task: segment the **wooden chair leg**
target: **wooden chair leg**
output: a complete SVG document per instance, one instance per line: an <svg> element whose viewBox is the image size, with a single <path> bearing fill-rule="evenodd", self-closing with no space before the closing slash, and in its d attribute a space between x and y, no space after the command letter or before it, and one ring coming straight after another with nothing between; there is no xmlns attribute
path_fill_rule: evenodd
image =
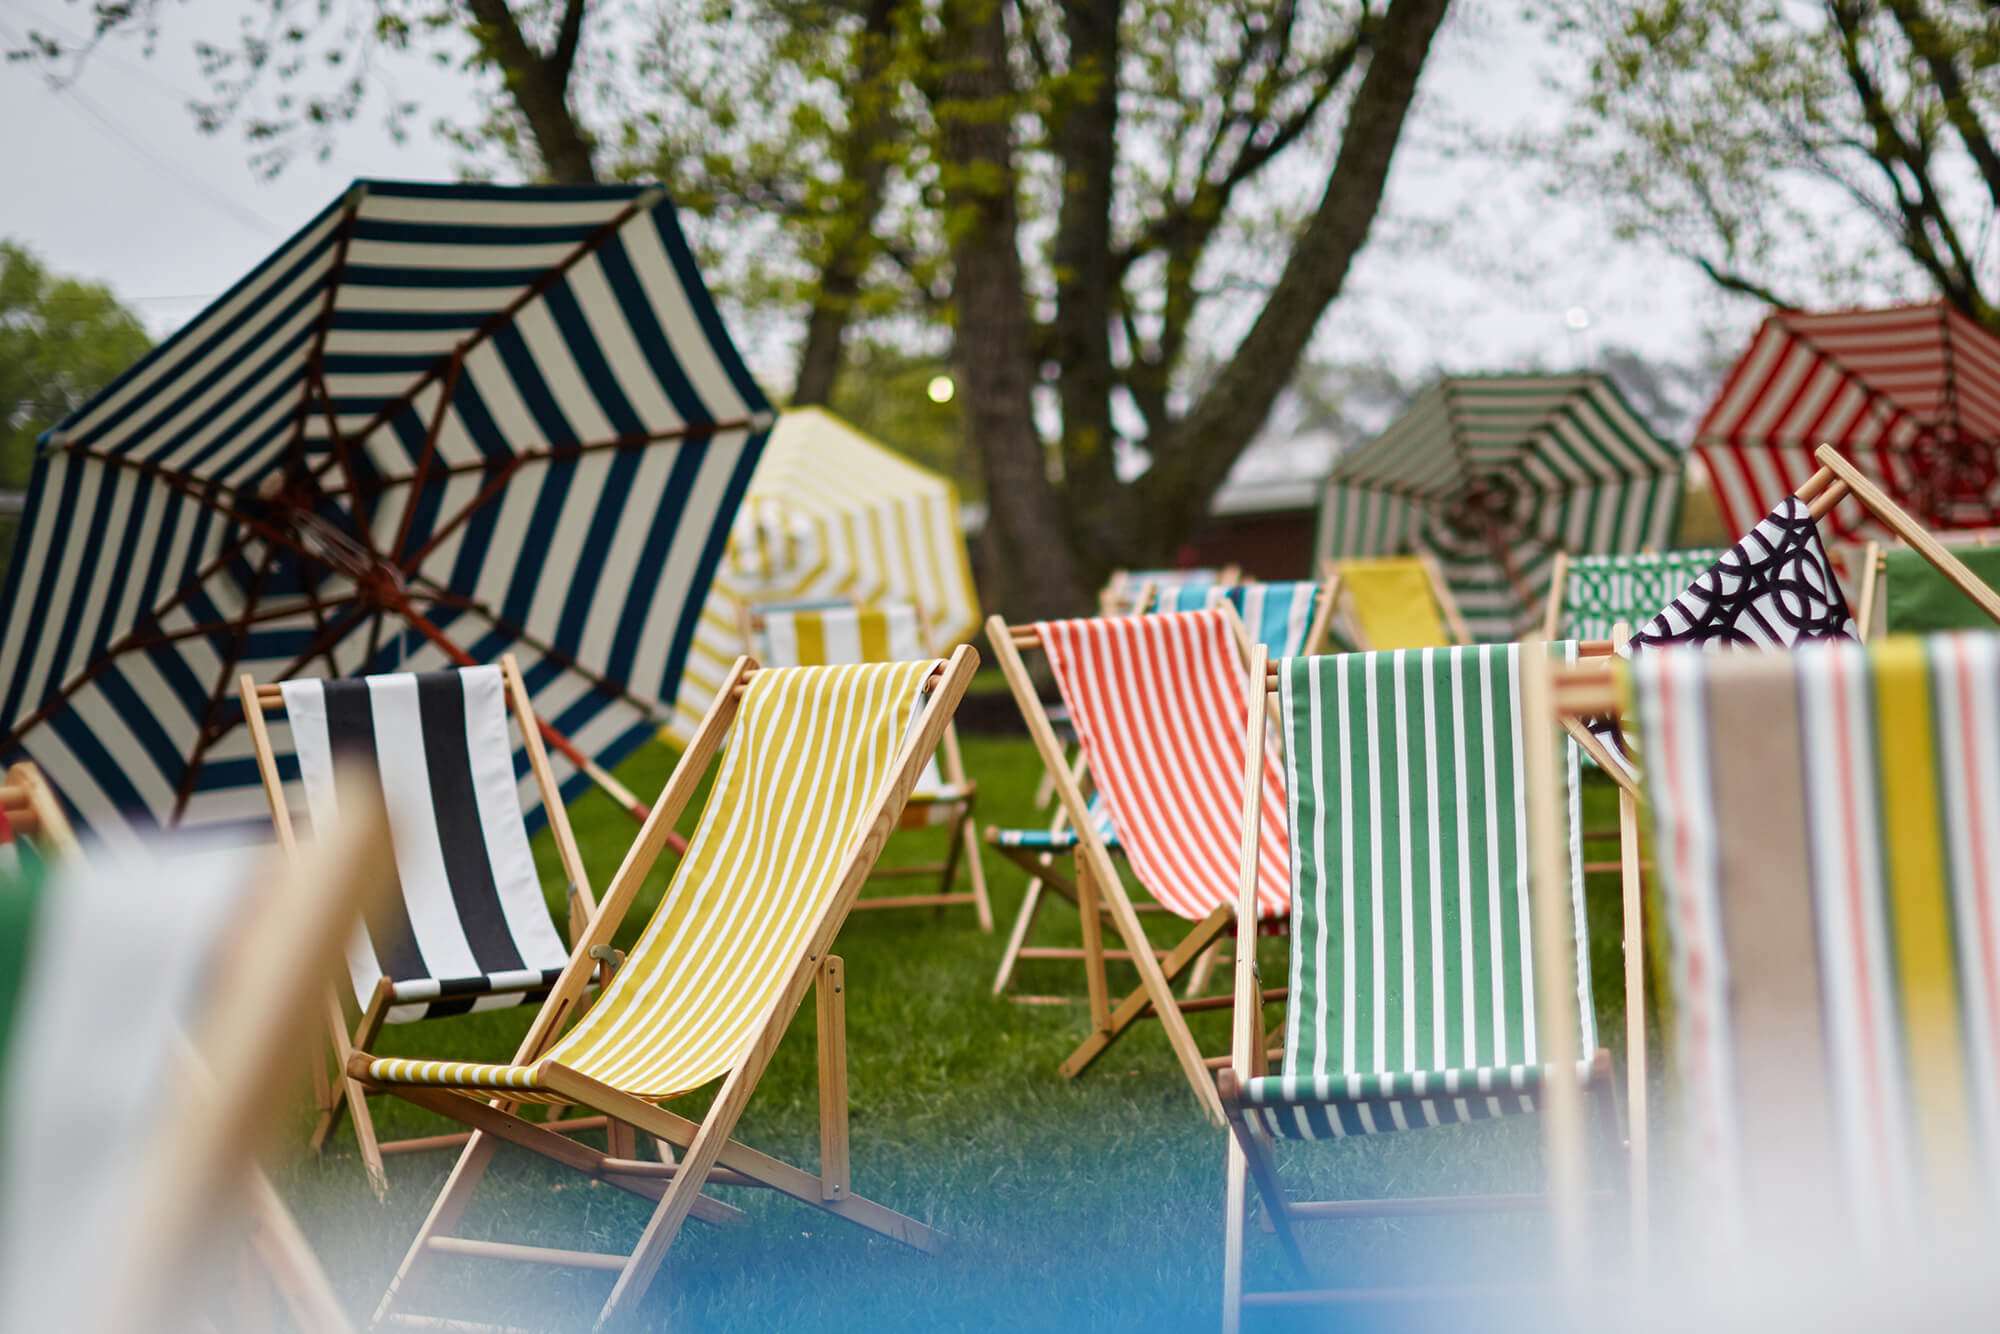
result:
<svg viewBox="0 0 2000 1334"><path fill-rule="evenodd" d="M1002 956L992 987L992 994L999 996L1005 993L1018 963L1020 953L1039 913L1045 888L1044 882L1039 878L1030 880Z"/></svg>
<svg viewBox="0 0 2000 1334"><path fill-rule="evenodd" d="M1189 979L1184 995L1188 997L1195 997L1204 994L1220 959L1224 941L1218 939L1200 954L1190 972Z"/></svg>
<svg viewBox="0 0 2000 1334"><path fill-rule="evenodd" d="M974 819L972 803L968 802L959 832L978 924L982 932L991 934L995 924L984 871L981 846Z"/></svg>
<svg viewBox="0 0 2000 1334"><path fill-rule="evenodd" d="M1064 1078L1075 1078L1094 1061L1128 1028L1154 1006L1154 997L1143 980L1141 985L1126 995L1104 1024L1096 1026L1092 1034L1071 1053L1059 1069ZM1172 1007L1171 986L1199 955L1234 925L1234 915L1230 905L1223 905L1193 927L1183 939L1157 964L1168 989L1162 1005ZM1173 1017L1178 1020L1180 1016L1177 1008Z"/></svg>
<svg viewBox="0 0 2000 1334"><path fill-rule="evenodd" d="M1233 1133L1228 1139L1225 1198L1225 1241L1222 1328L1225 1334L1236 1334L1240 1331L1243 1299L1243 1265L1245 1240L1247 1165L1242 1148Z"/></svg>
<svg viewBox="0 0 2000 1334"><path fill-rule="evenodd" d="M490 1135L474 1131L463 1150L456 1164L386 1289L371 1320L371 1326L379 1326L387 1319L402 1288L424 1256L434 1236L449 1235L455 1228L498 1148L499 1141Z"/></svg>
<svg viewBox="0 0 2000 1334"><path fill-rule="evenodd" d="M1093 1033L1109 1033L1111 1020L1102 939L1102 924L1094 876L1083 858L1078 857L1075 875L1085 955L1084 965Z"/></svg>
<svg viewBox="0 0 2000 1334"><path fill-rule="evenodd" d="M840 956L828 955L821 965L816 978L816 996L819 1082L820 1170L822 1199L831 1201L843 1198L850 1190L849 1118L844 983L844 968Z"/></svg>
<svg viewBox="0 0 2000 1334"><path fill-rule="evenodd" d="M938 867L939 873L937 892L940 896L951 893L956 877L964 845L955 830L963 826L965 816L962 812L953 817L954 834L947 841L946 851ZM943 914L946 905L938 904L935 909L937 916Z"/></svg>

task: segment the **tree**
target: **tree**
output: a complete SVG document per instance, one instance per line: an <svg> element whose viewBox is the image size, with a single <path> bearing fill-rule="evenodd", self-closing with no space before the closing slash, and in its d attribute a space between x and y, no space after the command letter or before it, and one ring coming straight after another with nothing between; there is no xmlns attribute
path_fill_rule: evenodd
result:
<svg viewBox="0 0 2000 1334"><path fill-rule="evenodd" d="M830 395L850 327L923 357L949 340L960 392L956 405L988 504L987 598L1013 614L1081 610L1109 567L1164 560L1180 545L1285 386L1371 229L1445 0L743 0L653 0L639 21L574 0L328 0L312 12L362 14L348 25L379 44L467 42L493 93L484 121L452 131L469 152L501 155L527 174L572 180L607 173L656 175L699 217L704 257L739 302L796 313L801 347L795 402ZM237 115L260 144L327 135L358 112L363 82L347 73L324 95L301 94L334 20L291 19L292 0L260 0L284 21L212 60L217 122ZM100 5L100 37L158 18L162 0ZM245 112L260 73L279 76L271 112Z"/></svg>
<svg viewBox="0 0 2000 1334"><path fill-rule="evenodd" d="M52 275L34 255L16 243L0 241L0 487L19 490L28 480L38 436L106 385L147 351L152 343L141 323L103 285Z"/></svg>
<svg viewBox="0 0 2000 1334"><path fill-rule="evenodd" d="M1549 0L1559 36L1585 58L1579 111L1557 145L1540 145L1538 158L1559 164L1554 185L1601 199L1620 235L1653 239L1697 265L1724 289L1783 306L1883 287L1921 285L1988 326L2000 329L1989 238L2000 212L2000 29L1991 0L1764 0Z"/></svg>

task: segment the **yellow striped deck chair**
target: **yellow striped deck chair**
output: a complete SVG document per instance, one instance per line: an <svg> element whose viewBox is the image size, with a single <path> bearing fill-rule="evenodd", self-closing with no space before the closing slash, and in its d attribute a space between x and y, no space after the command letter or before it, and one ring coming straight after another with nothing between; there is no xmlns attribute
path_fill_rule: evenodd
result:
<svg viewBox="0 0 2000 1334"><path fill-rule="evenodd" d="M955 727L946 727L938 755L926 766L903 814L902 829L946 825L952 828L942 861L877 865L875 879L937 878L936 890L928 894L862 897L855 909L974 907L981 930L991 932L993 920L974 822L976 784L967 776ZM842 605L762 609L749 615L745 638L760 661L772 667L833 665L917 660L926 656L917 608L907 602L873 607ZM961 861L966 869L969 891L953 892Z"/></svg>
<svg viewBox="0 0 2000 1334"><path fill-rule="evenodd" d="M1402 648L1444 647L1471 643L1471 637L1455 600L1434 561L1424 555L1326 561L1324 575L1329 585L1333 619L1328 631L1334 643L1344 651L1383 651Z"/></svg>
<svg viewBox="0 0 2000 1334"><path fill-rule="evenodd" d="M1628 682L1655 821L1673 962L1678 1083L1689 1117L1687 1174L1725 1244L1765 1243L1805 1228L1866 1256L1902 1237L1952 1236L2000 1222L2000 635L1963 633L1862 643L1816 642L1790 654L1710 654L1674 647L1634 656Z"/></svg>
<svg viewBox="0 0 2000 1334"><path fill-rule="evenodd" d="M940 1239L928 1226L854 1194L849 1187L843 977L832 943L968 684L978 656L963 646L949 660L772 669L739 659L679 763L511 1064L485 1065L352 1055L349 1072L366 1085L458 1120L475 1131L377 1309L376 1322L433 1327L444 1318L403 1312L398 1304L419 1262L441 1253L609 1270L617 1275L599 1323L634 1310L690 1213L711 1222L740 1217L739 1211L700 1193L714 1183L770 1188L928 1253ZM548 1249L452 1236L451 1231L503 1140L658 1204L630 1255ZM809 987L817 989L821 1149L819 1172L808 1172L751 1149L733 1138L739 1119ZM594 1004L582 1009L587 983L717 752L719 769L689 846L651 919ZM521 1102L566 1103L588 1108L685 1150L674 1165L600 1153L515 1114ZM699 1122L662 1104L720 1080L720 1088Z"/></svg>

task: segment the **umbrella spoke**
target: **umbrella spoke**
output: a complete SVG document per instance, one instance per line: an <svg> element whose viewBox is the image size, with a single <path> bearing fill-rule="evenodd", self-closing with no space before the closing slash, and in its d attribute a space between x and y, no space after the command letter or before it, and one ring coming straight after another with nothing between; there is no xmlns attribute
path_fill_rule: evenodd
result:
<svg viewBox="0 0 2000 1334"><path fill-rule="evenodd" d="M208 702L194 748L190 755L177 790L172 822L179 822L191 797L208 749L228 728L218 728L218 716L222 711L232 677L248 641L247 624L256 618L263 587L276 557L276 549L268 546L251 582L245 605L245 629L230 642Z"/></svg>

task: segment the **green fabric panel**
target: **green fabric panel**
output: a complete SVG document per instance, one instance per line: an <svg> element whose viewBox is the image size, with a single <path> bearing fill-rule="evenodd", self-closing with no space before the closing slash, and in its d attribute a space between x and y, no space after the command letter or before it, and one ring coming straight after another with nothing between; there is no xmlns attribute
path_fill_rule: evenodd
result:
<svg viewBox="0 0 2000 1334"><path fill-rule="evenodd" d="M1920 633L1960 629L1994 630L1994 621L1954 587L1935 567L1916 551L1898 550L1885 552L1886 574L1884 588L1887 631L1894 633ZM1951 552L1978 578L1989 586L2000 590L2000 547L1956 548Z"/></svg>
<svg viewBox="0 0 2000 1334"><path fill-rule="evenodd" d="M0 845L0 857L14 851L19 857L14 864L0 867L0 1105L4 1105L11 1043L28 973L30 945L41 899L46 867L38 855L22 841Z"/></svg>
<svg viewBox="0 0 2000 1334"><path fill-rule="evenodd" d="M1576 557L1569 566L1560 632L1564 637L1583 640L1607 640L1615 623L1622 621L1634 630L1651 620L1700 575L1708 571L1724 554L1723 548L1692 548L1655 553L1635 553Z"/></svg>
<svg viewBox="0 0 2000 1334"><path fill-rule="evenodd" d="M1521 749L1519 646L1494 645L1291 659L1282 664L1280 686L1293 846L1292 1003L1287 1015L1284 1072L1295 1078L1509 1066L1540 1059L1534 1033L1525 780ZM1580 867L1572 847L1572 879Z"/></svg>

